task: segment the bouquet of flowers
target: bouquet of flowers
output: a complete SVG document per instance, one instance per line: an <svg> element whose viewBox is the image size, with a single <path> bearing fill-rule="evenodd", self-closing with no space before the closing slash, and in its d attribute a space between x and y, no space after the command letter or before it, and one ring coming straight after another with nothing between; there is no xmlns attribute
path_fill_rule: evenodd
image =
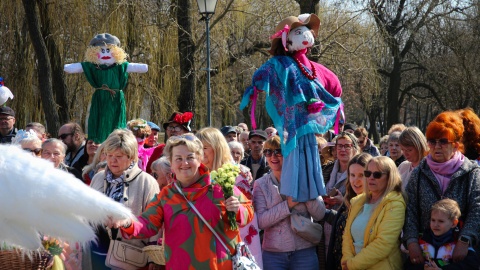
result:
<svg viewBox="0 0 480 270"><path fill-rule="evenodd" d="M52 256L59 255L63 252L63 248L60 241L54 238L46 236L43 236L42 243L43 246Z"/></svg>
<svg viewBox="0 0 480 270"><path fill-rule="evenodd" d="M217 183L221 186L224 194L225 199L227 199L233 195L233 188L235 184L236 178L240 172L240 168L234 164L227 163L220 168L215 171L212 171L210 174L212 180ZM230 225L230 230L234 230L238 229L235 212L227 211L228 218Z"/></svg>

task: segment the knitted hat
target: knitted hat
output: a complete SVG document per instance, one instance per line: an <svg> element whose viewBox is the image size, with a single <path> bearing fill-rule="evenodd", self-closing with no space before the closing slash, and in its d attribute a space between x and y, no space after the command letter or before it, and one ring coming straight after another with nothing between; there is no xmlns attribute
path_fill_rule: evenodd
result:
<svg viewBox="0 0 480 270"><path fill-rule="evenodd" d="M103 34L98 34L90 41L89 46L104 46L110 44L120 47L121 44L119 39L115 36L108 33L101 33Z"/></svg>

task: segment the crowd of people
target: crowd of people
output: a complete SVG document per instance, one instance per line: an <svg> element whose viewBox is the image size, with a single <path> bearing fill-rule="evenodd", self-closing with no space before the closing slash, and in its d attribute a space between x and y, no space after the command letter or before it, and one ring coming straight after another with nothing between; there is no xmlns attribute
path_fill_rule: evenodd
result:
<svg viewBox="0 0 480 270"><path fill-rule="evenodd" d="M144 119L133 119L127 123L127 129L115 129L104 142L98 143L86 137L80 124L73 122L66 123L59 128L57 138L52 138L41 123L30 123L20 130L15 127L15 111L5 106L0 108L0 142L14 144L37 157L50 160L55 168L69 172L87 185L131 209L138 218L134 220L112 220L97 230L98 241L87 247L78 247L83 259L76 266L65 262L72 269L109 269L105 264L111 240L116 239L141 248L147 245L163 245L166 265L147 264L143 269L230 269L236 244L245 241L260 269L480 269L478 246L480 237L480 118L470 109L442 112L429 123L424 133L415 126L394 125L376 147L365 128L340 121L340 130L317 135L318 152L326 193L316 198L301 202L281 193L282 175L290 169L284 166L281 138L274 126L250 131L245 123L217 128L207 126L195 131L191 125L193 112L175 112L162 124L166 140L159 142L160 126ZM226 197L222 188L209 174L229 163L239 168L232 196ZM292 223L291 215L300 215L323 227L321 241L317 243L298 234ZM233 212L239 229L231 229L227 212Z"/></svg>

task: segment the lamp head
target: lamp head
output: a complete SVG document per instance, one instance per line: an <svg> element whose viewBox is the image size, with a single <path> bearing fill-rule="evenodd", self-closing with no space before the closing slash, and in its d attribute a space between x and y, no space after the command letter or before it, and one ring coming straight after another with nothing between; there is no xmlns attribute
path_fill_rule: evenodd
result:
<svg viewBox="0 0 480 270"><path fill-rule="evenodd" d="M217 2L217 0L197 0L198 7L199 9L199 13L202 15L214 14Z"/></svg>

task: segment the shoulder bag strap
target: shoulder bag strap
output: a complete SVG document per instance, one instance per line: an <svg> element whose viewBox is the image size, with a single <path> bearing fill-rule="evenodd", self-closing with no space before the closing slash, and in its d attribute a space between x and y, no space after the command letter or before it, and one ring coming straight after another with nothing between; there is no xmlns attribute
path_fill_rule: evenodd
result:
<svg viewBox="0 0 480 270"><path fill-rule="evenodd" d="M211 226L204 218L193 204L189 201L181 190L178 186L176 182L174 182L174 184L176 188L179 192L185 199L187 202L195 212L205 224L212 232L222 245L229 254L230 254L230 251L226 245L217 233Z"/></svg>

